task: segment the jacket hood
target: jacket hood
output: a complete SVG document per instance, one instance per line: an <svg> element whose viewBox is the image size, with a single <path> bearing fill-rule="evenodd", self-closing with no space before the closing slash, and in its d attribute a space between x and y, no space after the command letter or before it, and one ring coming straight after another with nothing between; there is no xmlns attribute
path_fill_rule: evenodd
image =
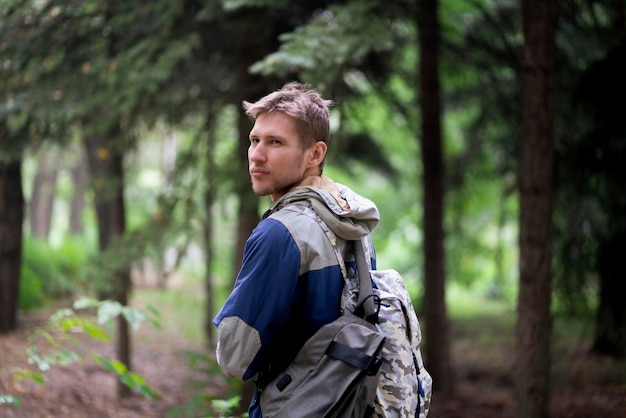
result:
<svg viewBox="0 0 626 418"><path fill-rule="evenodd" d="M325 176L311 176L306 178L299 184L273 203L267 213L272 213L293 202L301 200L308 200L316 212L336 235L345 240L357 240L371 233L378 223L379 219L379 213L375 203L357 194L346 186L335 182Z"/></svg>

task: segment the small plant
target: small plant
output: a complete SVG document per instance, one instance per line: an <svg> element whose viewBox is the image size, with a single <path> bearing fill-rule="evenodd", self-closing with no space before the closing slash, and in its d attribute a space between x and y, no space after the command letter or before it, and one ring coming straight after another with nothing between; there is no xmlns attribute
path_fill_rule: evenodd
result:
<svg viewBox="0 0 626 418"><path fill-rule="evenodd" d="M228 392L220 395L208 394L207 389L212 384L214 377L218 375L223 376L214 357L202 352L186 351L187 365L191 370L202 371L199 375L201 379L190 381L190 391L192 395L188 401L182 406L173 409L168 413L168 417L192 417L215 418L247 418L249 414L245 413L235 415L235 411L239 409L241 397L235 394L241 393L242 381L236 378L226 378L227 382Z"/></svg>
<svg viewBox="0 0 626 418"><path fill-rule="evenodd" d="M20 303L24 310L41 305L41 299L51 300L70 296L84 288L86 284L81 279L89 254L89 245L81 240L68 238L57 246L51 245L47 242L27 235L24 240L24 247L22 265L23 274L26 274L26 282L22 286L27 289L20 289L24 294L20 294Z"/></svg>
<svg viewBox="0 0 626 418"><path fill-rule="evenodd" d="M219 399L215 399L211 401L211 406L213 410L217 413L220 418L227 417L232 417L232 410L238 407L241 399L240 396L235 396L225 400ZM248 416L245 413L244 416Z"/></svg>
<svg viewBox="0 0 626 418"><path fill-rule="evenodd" d="M19 399L11 395L6 395L0 394L0 405L10 405L15 407L18 408L20 407L20 403Z"/></svg>
<svg viewBox="0 0 626 418"><path fill-rule="evenodd" d="M80 346L76 336L85 335L96 341L108 342L113 320L121 314L135 331L143 321L148 320L155 326L160 327L158 311L153 308L147 308L148 315L140 310L109 300L100 301L89 298L81 298L74 303L72 308L59 309L53 314L45 325L35 330L30 340L37 342L26 350L29 364L34 365L34 369L19 369L14 376L15 381L28 379L42 386L45 386L45 374L52 366L69 366L75 363L82 363L87 356L109 371L113 372L124 385L152 400L156 399L159 394L157 390L151 387L143 377L132 372L122 363L116 360L102 356L94 352L79 353L72 348ZM15 407L20 407L19 399L9 395L0 395L0 404L9 404ZM90 309L95 310L95 318L91 316L79 315L77 311L84 311Z"/></svg>

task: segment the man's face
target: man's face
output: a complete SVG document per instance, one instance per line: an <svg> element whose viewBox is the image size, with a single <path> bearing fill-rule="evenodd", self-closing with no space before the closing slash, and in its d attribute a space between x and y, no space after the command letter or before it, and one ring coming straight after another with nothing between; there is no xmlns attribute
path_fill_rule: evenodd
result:
<svg viewBox="0 0 626 418"><path fill-rule="evenodd" d="M272 112L259 114L249 135L250 143L248 151L249 171L251 178L253 191L260 196L271 195L272 201L275 201L303 179L308 168L307 161L310 150L303 150L301 146L299 136L296 129L296 120L290 116L279 112Z"/></svg>

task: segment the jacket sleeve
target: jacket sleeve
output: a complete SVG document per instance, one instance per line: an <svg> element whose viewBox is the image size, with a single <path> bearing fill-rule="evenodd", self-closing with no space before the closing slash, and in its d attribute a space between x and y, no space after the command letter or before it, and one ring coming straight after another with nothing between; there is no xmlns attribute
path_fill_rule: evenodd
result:
<svg viewBox="0 0 626 418"><path fill-rule="evenodd" d="M220 367L225 374L246 380L254 376L266 359L266 353L278 336L289 315L299 275L300 265L300 252L293 238L283 224L272 219L266 219L259 224L246 243L242 265L233 290L213 322L218 332L217 357Z"/></svg>

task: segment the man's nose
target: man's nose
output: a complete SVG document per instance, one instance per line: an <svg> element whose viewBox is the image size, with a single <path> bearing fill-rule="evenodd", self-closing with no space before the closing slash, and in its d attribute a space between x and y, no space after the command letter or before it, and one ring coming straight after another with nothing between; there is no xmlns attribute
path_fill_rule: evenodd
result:
<svg viewBox="0 0 626 418"><path fill-rule="evenodd" d="M248 155L248 159L251 161L261 161L265 160L265 150L264 150L262 145L260 144L253 144L249 146Z"/></svg>

